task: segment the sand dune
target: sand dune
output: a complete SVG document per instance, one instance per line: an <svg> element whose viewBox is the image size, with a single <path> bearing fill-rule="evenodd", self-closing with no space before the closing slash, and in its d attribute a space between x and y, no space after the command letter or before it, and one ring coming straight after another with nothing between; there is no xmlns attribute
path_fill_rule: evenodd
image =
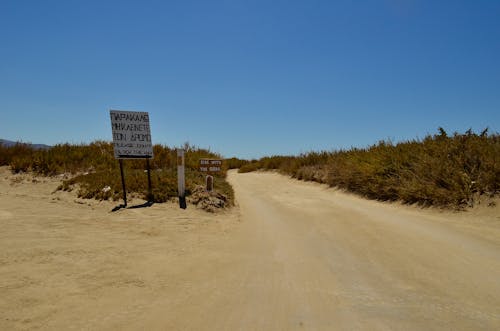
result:
<svg viewBox="0 0 500 331"><path fill-rule="evenodd" d="M273 173L230 174L229 178L235 189L238 206L224 213L212 214L192 208L181 210L174 203L110 213L116 203L75 199L74 193L60 192L52 193L59 183L57 179L35 178L28 175L11 175L6 168L0 168L0 330L31 329L56 330L327 330L497 330L500 325L500 208L481 208L463 213L442 212L368 201L315 184L299 182Z"/></svg>

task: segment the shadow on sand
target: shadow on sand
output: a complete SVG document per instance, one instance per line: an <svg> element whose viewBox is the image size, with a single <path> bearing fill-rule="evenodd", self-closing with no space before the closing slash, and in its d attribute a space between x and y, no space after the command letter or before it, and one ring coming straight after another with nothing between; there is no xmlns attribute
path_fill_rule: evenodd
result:
<svg viewBox="0 0 500 331"><path fill-rule="evenodd" d="M126 207L128 206L124 204L121 204L117 206L112 209L112 212L115 212L121 209L133 209L151 207L154 203L155 202L148 201L142 204Z"/></svg>

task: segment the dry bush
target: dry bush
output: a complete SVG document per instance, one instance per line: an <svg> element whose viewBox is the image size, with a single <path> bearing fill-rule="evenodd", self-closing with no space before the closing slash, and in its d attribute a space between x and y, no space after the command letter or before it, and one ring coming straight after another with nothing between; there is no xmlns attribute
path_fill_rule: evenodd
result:
<svg viewBox="0 0 500 331"><path fill-rule="evenodd" d="M224 162L228 170L229 169L239 169L246 165L250 163L250 161L246 160L240 159L233 157L234 158L225 159Z"/></svg>
<svg viewBox="0 0 500 331"><path fill-rule="evenodd" d="M462 134L456 133L450 136L440 127L438 134L426 137L422 140L414 140L395 144L385 141L364 149L354 148L350 150L330 152L311 152L294 157L288 156L265 157L260 160L246 165L239 170L243 172L252 171L259 169L276 169L295 178L329 184L373 199L388 201L398 200L404 202L455 208L473 205L478 196L485 195L493 196L500 194L500 137L497 133L489 135L486 129L478 135L470 130Z"/></svg>
<svg viewBox="0 0 500 331"><path fill-rule="evenodd" d="M238 171L239 173L243 173L252 172L263 168L260 163L256 160L253 160L249 162L240 167ZM265 168L268 169L273 169L271 168Z"/></svg>
<svg viewBox="0 0 500 331"><path fill-rule="evenodd" d="M118 162L113 155L113 146L110 142L97 141L87 145L83 144L79 145L61 144L46 150L33 149L30 145L21 143L11 147L0 146L0 165L9 165L14 173L32 171L38 174L51 176L61 174L72 175L70 179L63 181L59 189L68 191L76 189L79 197L103 200L111 199L116 200L120 199L122 195L121 179ZM177 155L175 149L160 145L153 146L154 158L150 160L152 187L152 199L156 202L164 202L177 196ZM199 158L212 158L221 159L220 155L187 144L183 147L186 151L185 155L186 177L186 192L188 196L197 185L205 185L205 175L199 172ZM127 193L135 194L143 198L148 198L146 166L146 160L123 160L126 181ZM232 205L234 201L234 193L231 187L225 180L226 167L222 172L216 176L215 190L227 197L228 205Z"/></svg>

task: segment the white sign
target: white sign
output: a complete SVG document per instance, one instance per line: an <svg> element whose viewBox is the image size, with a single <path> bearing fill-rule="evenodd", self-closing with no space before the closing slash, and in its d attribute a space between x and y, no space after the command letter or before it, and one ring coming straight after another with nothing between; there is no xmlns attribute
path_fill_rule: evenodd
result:
<svg viewBox="0 0 500 331"><path fill-rule="evenodd" d="M111 123L112 129L114 148L114 152L115 158L121 159L132 158L153 158L153 147L151 138L149 116L147 112L141 112L114 110L110 110Z"/></svg>

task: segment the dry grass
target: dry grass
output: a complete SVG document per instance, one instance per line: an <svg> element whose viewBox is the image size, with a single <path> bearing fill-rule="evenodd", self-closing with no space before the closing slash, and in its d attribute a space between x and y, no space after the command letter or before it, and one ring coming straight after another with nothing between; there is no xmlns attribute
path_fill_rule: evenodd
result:
<svg viewBox="0 0 500 331"><path fill-rule="evenodd" d="M239 172L246 172L261 169L276 169L295 178L329 184L364 196L373 199L388 201L401 201L405 203L455 208L471 206L483 195L491 196L498 195L500 191L500 137L498 133L488 134L486 129L478 135L470 130L462 134L456 133L450 136L440 127L438 134L426 137L422 140L414 140L395 144L387 141L382 141L375 145L362 149L355 149L330 152L313 152L296 156L280 156L266 157L242 166Z"/></svg>
<svg viewBox="0 0 500 331"><path fill-rule="evenodd" d="M0 146L0 165L9 165L14 173L30 171L41 175L52 176L63 174L67 175L70 179L64 180L59 189L68 191L77 190L77 195L82 198L109 199L118 200L122 197L121 180L118 161L113 157L113 147L111 143L102 141L97 141L90 144L74 145L66 144L58 145L46 150L37 150L26 144L20 144L10 147ZM176 158L176 150L162 145L154 145L154 159L150 160L153 195L152 199L156 202L164 202L177 196ZM204 185L205 175L198 171L200 158L222 158L207 150L194 147L186 143L185 147L186 181L186 192L188 196L197 185ZM147 187L146 160L124 160L124 168L128 193L134 194L145 199L148 197ZM229 205L233 204L234 196L232 188L225 180L226 172L225 167L222 173L217 175L215 190L227 197Z"/></svg>

